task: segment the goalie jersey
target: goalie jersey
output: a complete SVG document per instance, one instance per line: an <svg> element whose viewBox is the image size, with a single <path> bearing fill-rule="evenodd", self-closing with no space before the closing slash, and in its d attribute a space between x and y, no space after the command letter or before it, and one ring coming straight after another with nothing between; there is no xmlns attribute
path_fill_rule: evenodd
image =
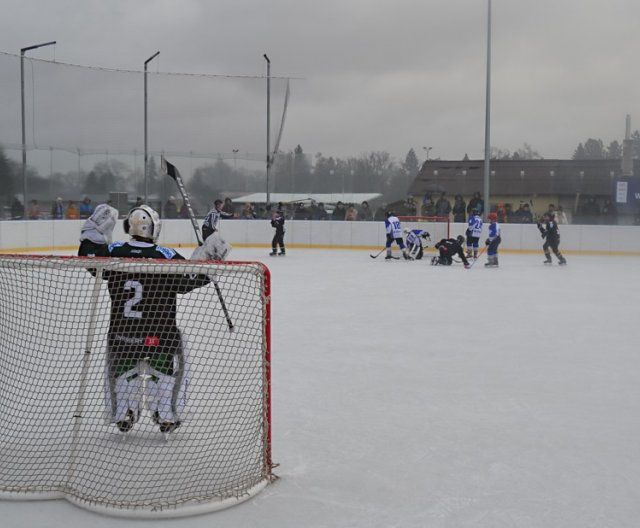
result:
<svg viewBox="0 0 640 528"><path fill-rule="evenodd" d="M184 294L210 283L210 278L206 275L194 275L174 273L154 273L105 270L103 277L107 281L111 304L111 313L109 329L109 338L111 349L125 347L129 350L136 349L142 352L147 346L172 348L179 339L179 333L176 322L177 308L177 294ZM108 246L105 256L115 257L172 260L184 260L184 257L173 249L146 242L132 240L128 242L115 242Z"/></svg>

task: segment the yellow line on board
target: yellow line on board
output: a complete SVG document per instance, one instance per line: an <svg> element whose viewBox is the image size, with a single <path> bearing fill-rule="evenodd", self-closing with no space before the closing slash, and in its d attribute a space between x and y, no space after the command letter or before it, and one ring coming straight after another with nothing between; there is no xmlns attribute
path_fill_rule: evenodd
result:
<svg viewBox="0 0 640 528"><path fill-rule="evenodd" d="M383 246L358 245L310 244L286 244L287 249L321 249L358 250L379 251ZM77 251L78 246L37 246L32 247L0 248L0 254L33 253L43 253L57 251ZM570 255L613 256L640 256L640 251L604 250L569 250L561 249L562 253ZM542 249L516 249L500 248L499 253L528 254L542 254ZM242 248L271 248L271 244L249 244L239 243L232 246ZM179 248L195 248L197 244L167 244L168 247ZM435 253L434 248L428 247L425 252Z"/></svg>

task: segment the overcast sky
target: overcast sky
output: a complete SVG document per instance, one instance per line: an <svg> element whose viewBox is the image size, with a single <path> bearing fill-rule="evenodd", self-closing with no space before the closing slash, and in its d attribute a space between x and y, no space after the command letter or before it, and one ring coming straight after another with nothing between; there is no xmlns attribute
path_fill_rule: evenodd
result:
<svg viewBox="0 0 640 528"><path fill-rule="evenodd" d="M158 50L162 52L150 65L150 71L265 76L264 52L270 56L273 76L294 77L281 150L290 150L300 143L306 152L345 157L384 149L400 161L412 147L422 162L426 156L423 147L432 147L431 157L444 159L483 158L484 150L487 20L487 0L190 0L39 0L0 0L4 23L0 38L0 52L19 54L20 48L56 39L58 45L28 52L29 57L126 70L142 70L144 61ZM577 144L593 136L606 143L624 138L625 116L631 114L633 130L640 128L640 72L636 40L640 3L624 0L492 0L492 63L491 146L514 151L526 143L546 158L570 158ZM245 144L236 130L228 143L215 145L220 150L236 148L247 151L260 147ZM17 71L0 71L0 82L13 93ZM273 122L280 121L282 91L280 86L274 92ZM20 142L19 132L0 130L0 141ZM256 107L264 112L264 94L257 94ZM198 121L194 116L193 135L200 134ZM143 139L138 132L134 142L139 149ZM194 139L186 148L199 148ZM254 133L265 135L256 124Z"/></svg>

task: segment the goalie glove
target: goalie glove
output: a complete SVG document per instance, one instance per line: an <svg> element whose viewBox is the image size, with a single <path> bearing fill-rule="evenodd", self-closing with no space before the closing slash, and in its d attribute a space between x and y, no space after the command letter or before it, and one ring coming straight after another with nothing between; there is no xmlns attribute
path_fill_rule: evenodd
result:
<svg viewBox="0 0 640 528"><path fill-rule="evenodd" d="M491 242L491 241L488 237L485 242L485 246L486 245L488 246Z"/></svg>
<svg viewBox="0 0 640 528"><path fill-rule="evenodd" d="M222 237L217 231L209 235L202 246L195 249L190 258L192 260L223 260L228 256L232 248Z"/></svg>
<svg viewBox="0 0 640 528"><path fill-rule="evenodd" d="M421 236L423 239L427 239L430 240L430 234L427 232L423 232L421 235Z"/></svg>

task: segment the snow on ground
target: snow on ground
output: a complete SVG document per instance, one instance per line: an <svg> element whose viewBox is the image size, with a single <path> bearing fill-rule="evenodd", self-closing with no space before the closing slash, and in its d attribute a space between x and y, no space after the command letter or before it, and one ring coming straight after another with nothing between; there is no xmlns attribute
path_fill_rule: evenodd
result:
<svg viewBox="0 0 640 528"><path fill-rule="evenodd" d="M471 269L429 266L427 261L414 262L373 260L366 251L290 250L286 257L268 257L266 248L234 248L233 260L262 260L271 268L273 297L273 456L280 479L251 500L228 510L190 518L162 521L130 521L102 516L72 506L65 501L0 502L2 526L91 527L95 528L161 525L179 528L214 526L222 528L419 527L537 527L636 527L640 516L640 364L637 334L639 281L637 259L567 255L568 267L542 266L543 255L501 255L500 269L483 269L484 257Z"/></svg>

